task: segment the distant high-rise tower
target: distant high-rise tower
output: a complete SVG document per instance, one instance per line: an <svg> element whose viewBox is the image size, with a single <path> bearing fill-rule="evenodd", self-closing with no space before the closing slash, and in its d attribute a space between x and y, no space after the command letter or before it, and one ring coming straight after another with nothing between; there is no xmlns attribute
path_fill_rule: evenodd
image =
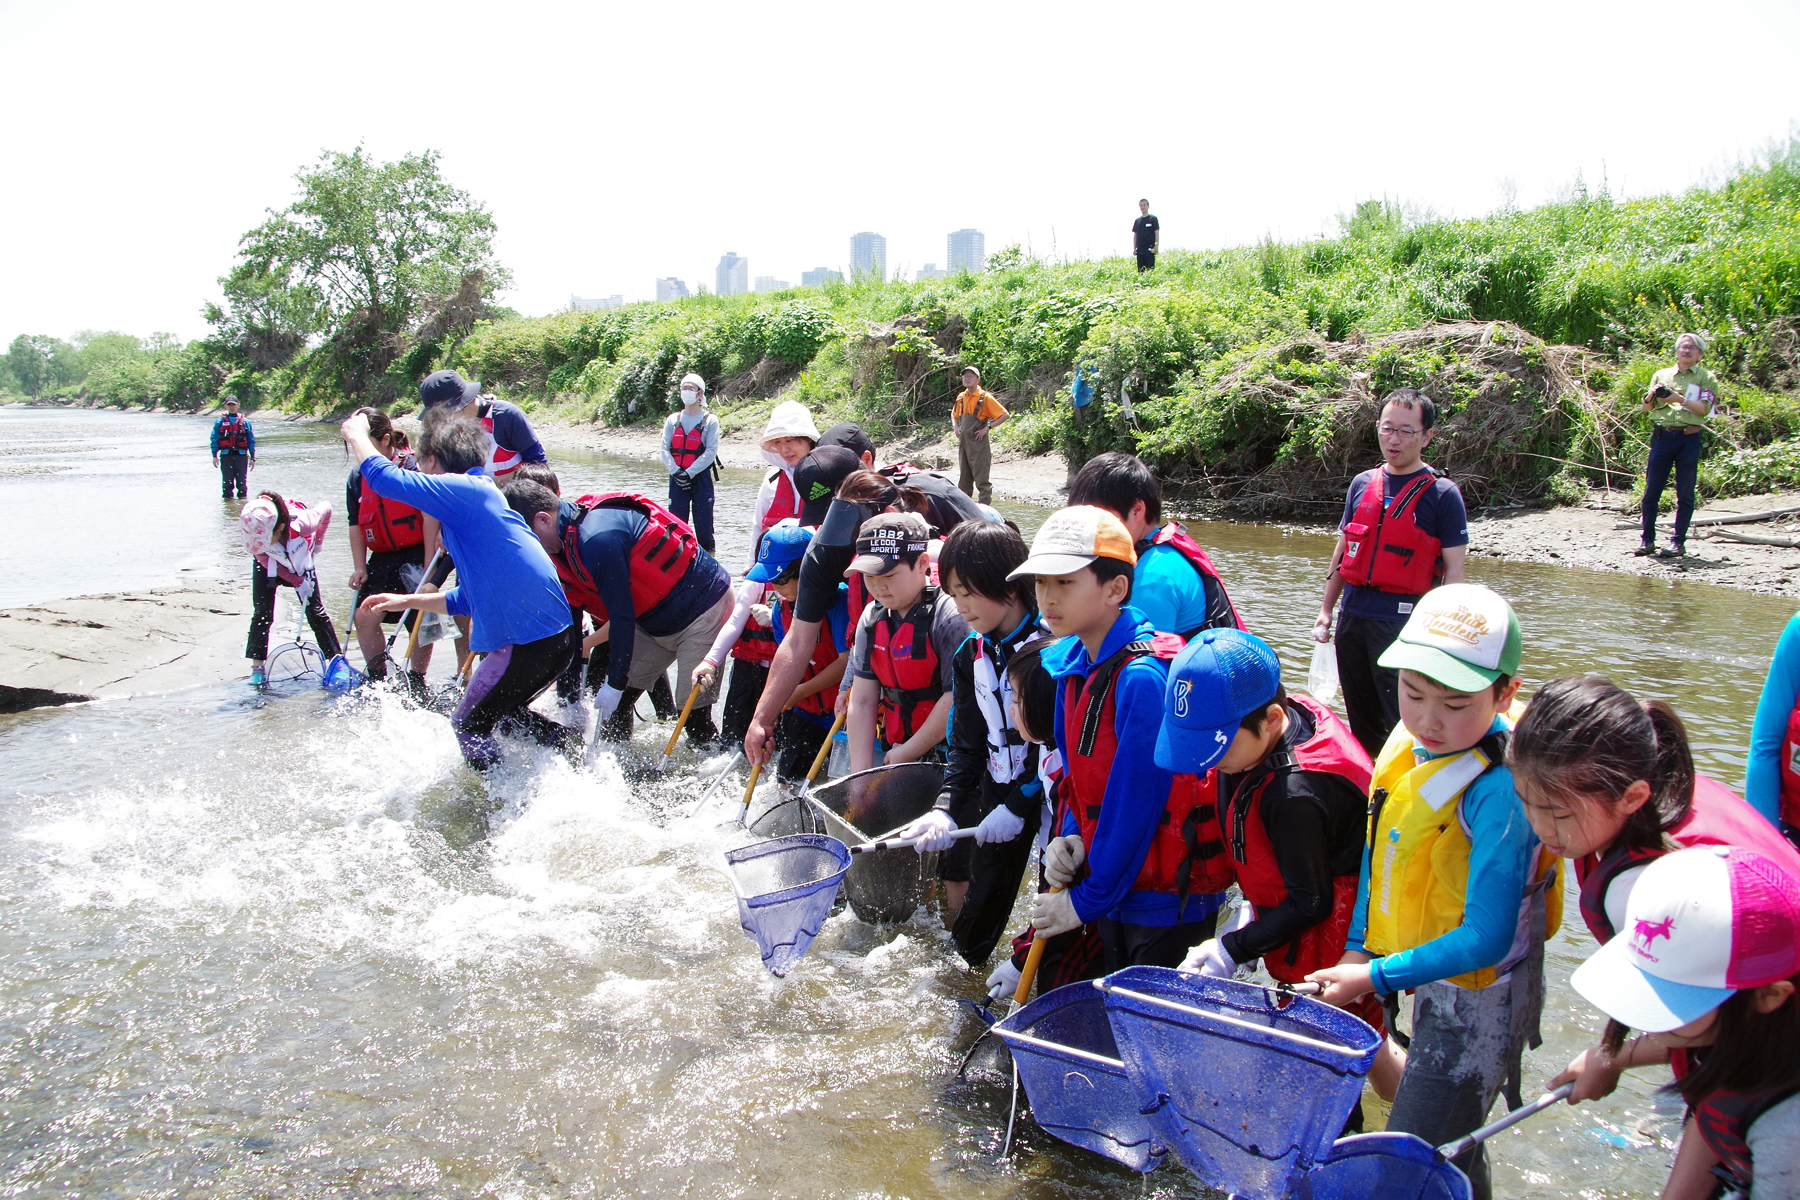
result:
<svg viewBox="0 0 1800 1200"><path fill-rule="evenodd" d="M983 232L970 228L966 228L950 233L947 238L947 269L952 274L965 270L978 273L985 268L985 238Z"/></svg>
<svg viewBox="0 0 1800 1200"><path fill-rule="evenodd" d="M721 257L716 270L716 294L721 295L743 294L749 291L748 259L740 256L733 252L728 252Z"/></svg>
<svg viewBox="0 0 1800 1200"><path fill-rule="evenodd" d="M690 294L688 287L681 279L673 277L655 279L657 301L663 301L687 298Z"/></svg>
<svg viewBox="0 0 1800 1200"><path fill-rule="evenodd" d="M771 293L786 290L791 286L789 282L772 276L757 276L755 280L754 291L760 294Z"/></svg>
<svg viewBox="0 0 1800 1200"><path fill-rule="evenodd" d="M886 238L879 234L865 231L854 234L850 242L850 267L852 276L856 278L871 277L878 279L886 279Z"/></svg>
<svg viewBox="0 0 1800 1200"><path fill-rule="evenodd" d="M936 263L928 263L916 272L915 281L922 281L947 277L950 272L937 268Z"/></svg>
<svg viewBox="0 0 1800 1200"><path fill-rule="evenodd" d="M823 286L828 283L841 282L843 276L841 272L825 267L819 267L802 273L802 286L809 287Z"/></svg>

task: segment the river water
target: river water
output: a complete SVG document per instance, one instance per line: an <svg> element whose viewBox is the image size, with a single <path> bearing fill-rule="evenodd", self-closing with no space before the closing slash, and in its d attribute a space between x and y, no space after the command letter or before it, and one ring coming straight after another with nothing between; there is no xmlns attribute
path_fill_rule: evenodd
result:
<svg viewBox="0 0 1800 1200"><path fill-rule="evenodd" d="M611 756L573 770L561 758L519 747L490 799L462 766L444 719L382 700L340 701L294 684L260 701L239 681L158 696L0 717L0 1191L10 1195L1140 1197L1136 1176L1031 1131L1007 1164L994 1163L1004 1095L951 1079L972 1021L950 997L978 993L934 914L883 929L861 925L848 911L833 919L788 982L771 981L739 928L720 850L743 839L713 818L683 819L695 793L690 757L662 780L624 769ZM182 417L0 409L0 606L249 572L207 458L205 421ZM1553 567L1475 561L1473 577L1507 595L1525 630L1527 683L1574 671L1596 670L1645 695L1670 698L1689 721L1703 769L1736 785L1765 664L1790 607L1787 602L1698 585ZM1656 1076L1629 1080L1606 1104L1557 1108L1494 1143L1496 1195L1594 1198L1655 1193L1667 1171L1670 1112L1653 1104ZM1228 523L1198 523L1251 626L1304 678L1327 538ZM251 484L340 507L348 463L329 428L258 421L260 463ZM1599 1019L1567 986L1568 972L1592 950L1577 920L1551 943L1547 1044L1529 1057L1537 1081L1590 1042ZM666 485L650 464L574 452L552 456L566 492L629 486L656 495ZM720 491L720 547L728 567L748 559L747 517L758 474L728 471ZM342 617L349 595L347 541L340 526L322 555L329 609ZM1198 1190L1176 1167L1153 1174L1146 1193L1170 1198ZM1030 534L1043 511L1007 509ZM626 767L653 752L647 731Z"/></svg>

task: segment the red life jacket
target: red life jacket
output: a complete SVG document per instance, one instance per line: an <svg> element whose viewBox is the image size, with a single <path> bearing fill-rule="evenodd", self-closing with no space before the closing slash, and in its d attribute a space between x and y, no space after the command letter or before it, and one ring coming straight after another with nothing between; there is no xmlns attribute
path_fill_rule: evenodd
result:
<svg viewBox="0 0 1800 1200"><path fill-rule="evenodd" d="M1150 641L1133 641L1093 668L1084 680L1068 679L1064 695L1064 729L1079 729L1074 746L1065 750L1065 769L1071 788L1069 801L1085 846L1092 847L1107 782L1119 746L1114 725L1115 699L1112 688L1119 671L1130 661L1148 654L1165 661L1173 659L1185 643L1175 634L1159 633ZM1131 890L1172 893L1180 896L1182 910L1189 894L1223 892L1235 877L1220 834L1217 813L1217 771L1209 771L1203 776L1176 774L1148 852ZM1128 752L1142 754L1150 748L1138 745Z"/></svg>
<svg viewBox="0 0 1800 1200"><path fill-rule="evenodd" d="M1417 524L1417 506L1439 478L1435 469L1426 467L1393 498L1391 504L1384 504L1385 471L1378 467L1360 475L1365 484L1352 520L1343 530L1346 546L1339 573L1346 583L1395 594L1422 595L1441 582L1441 541L1425 533Z"/></svg>
<svg viewBox="0 0 1800 1200"><path fill-rule="evenodd" d="M366 547L370 552L378 553L409 549L423 544L423 514L417 509L399 501L381 497L364 478L361 482L357 510L357 525L361 532Z"/></svg>
<svg viewBox="0 0 1800 1200"><path fill-rule="evenodd" d="M703 454L705 447L704 435L706 423L704 416L699 424L690 430L685 428L677 415L670 433L668 451L681 470L685 471Z"/></svg>
<svg viewBox="0 0 1800 1200"><path fill-rule="evenodd" d="M1800 852L1746 801L1720 783L1698 774L1688 815L1668 834L1680 848L1709 845L1736 846L1757 852L1785 866L1796 878L1800 878ZM1603 944L1617 934L1605 912L1606 893L1619 874L1660 857L1664 851L1645 849L1617 849L1602 857L1590 855L1575 861L1575 874L1580 887L1579 906L1583 919L1597 941Z"/></svg>
<svg viewBox="0 0 1800 1200"><path fill-rule="evenodd" d="M1800 703L1790 714L1782 746L1780 768L1780 818L1791 827L1800 827Z"/></svg>
<svg viewBox="0 0 1800 1200"><path fill-rule="evenodd" d="M579 528L589 512L601 507L630 509L646 516L647 526L632 547L628 557L629 583L635 616L642 617L662 602L685 574L696 557L699 546L690 526L650 499L634 493L614 492L582 496L574 502L575 515L563 528L563 548L554 562L569 603L582 607L600 621L610 620L595 581L579 554Z"/></svg>
<svg viewBox="0 0 1800 1200"><path fill-rule="evenodd" d="M1211 578L1219 583L1221 591L1225 591L1221 577L1205 549L1193 538L1179 522L1170 521L1159 529L1151 538L1152 545L1172 545L1202 576ZM1247 627L1226 593L1226 600L1231 609L1234 622L1239 630L1247 631ZM1200 630L1180 631L1183 638L1190 638Z"/></svg>
<svg viewBox="0 0 1800 1200"><path fill-rule="evenodd" d="M1220 820L1243 895L1261 914L1278 906L1288 893L1261 810L1263 795L1278 773L1296 771L1339 776L1367 797L1374 767L1366 751L1335 713L1311 698L1297 693L1287 701L1305 709L1314 721L1314 733L1297 747L1278 750L1252 776L1240 781L1234 793L1221 803ZM1264 957L1264 964L1276 979L1290 983L1301 983L1310 972L1337 964L1344 951L1356 899L1358 875L1333 877L1333 907L1330 917Z"/></svg>
<svg viewBox="0 0 1800 1200"><path fill-rule="evenodd" d="M891 747L908 740L924 722L944 691L940 677L938 658L930 636L939 592L929 585L914 606L902 616L882 607L873 628L868 665L880 684L878 729L884 742Z"/></svg>
<svg viewBox="0 0 1800 1200"><path fill-rule="evenodd" d="M766 530L784 519L791 517L798 519L802 514L802 506L795 488L792 473L788 470L777 468L770 477L774 482L774 489L769 508L763 515L761 527Z"/></svg>
<svg viewBox="0 0 1800 1200"><path fill-rule="evenodd" d="M219 450L247 451L249 447L249 434L248 425L239 414L231 413L221 417L218 430L218 442Z"/></svg>
<svg viewBox="0 0 1800 1200"><path fill-rule="evenodd" d="M1719 1157L1720 1164L1714 1172L1729 1175L1727 1192L1744 1195L1751 1194L1753 1179L1753 1162L1747 1138L1752 1125L1765 1112L1800 1092L1800 1088L1789 1088L1766 1094L1752 1096L1740 1093L1720 1091L1707 1096L1694 1110L1696 1127L1709 1148Z"/></svg>
<svg viewBox="0 0 1800 1200"><path fill-rule="evenodd" d="M500 446L494 437L494 410L491 402L483 400L477 406L478 421L487 435L490 447L489 455L485 467L485 472L490 478L499 479L517 469L523 461L519 453Z"/></svg>

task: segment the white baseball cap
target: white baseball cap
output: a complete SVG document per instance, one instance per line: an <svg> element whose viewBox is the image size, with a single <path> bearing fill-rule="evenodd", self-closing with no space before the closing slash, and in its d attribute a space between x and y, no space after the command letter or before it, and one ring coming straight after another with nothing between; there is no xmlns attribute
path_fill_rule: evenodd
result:
<svg viewBox="0 0 1800 1200"><path fill-rule="evenodd" d="M1104 556L1135 565L1137 558L1130 534L1116 515L1107 510L1092 506L1073 506L1058 511L1047 518L1034 537L1029 558L1008 574L1009 579L1030 575L1059 576L1078 571Z"/></svg>
<svg viewBox="0 0 1800 1200"><path fill-rule="evenodd" d="M1704 846L1675 851L1652 862L1633 885L1623 929L1572 974L1572 985L1601 1011L1632 1028L1652 1033L1668 1032L1695 1021L1725 1002L1737 990L1762 986L1800 973L1800 882L1780 862L1737 847Z"/></svg>

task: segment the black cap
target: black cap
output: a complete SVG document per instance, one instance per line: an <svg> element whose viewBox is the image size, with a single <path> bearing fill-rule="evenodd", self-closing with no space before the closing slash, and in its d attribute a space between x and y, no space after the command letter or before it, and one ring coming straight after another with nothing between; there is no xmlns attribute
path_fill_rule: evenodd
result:
<svg viewBox="0 0 1800 1200"><path fill-rule="evenodd" d="M459 408L477 399L480 394L480 387L478 382L464 380L458 371L447 369L432 373L419 386L420 399L425 409L450 404Z"/></svg>
<svg viewBox="0 0 1800 1200"><path fill-rule="evenodd" d="M800 523L805 526L821 525L835 491L846 477L863 466L857 454L841 445L821 446L803 458L794 470L794 481L803 507Z"/></svg>
<svg viewBox="0 0 1800 1200"><path fill-rule="evenodd" d="M859 457L866 453L871 456L870 461L874 461L876 446L867 433L854 423L844 422L831 427L822 434L817 443L815 449L831 446L838 446L846 448Z"/></svg>

